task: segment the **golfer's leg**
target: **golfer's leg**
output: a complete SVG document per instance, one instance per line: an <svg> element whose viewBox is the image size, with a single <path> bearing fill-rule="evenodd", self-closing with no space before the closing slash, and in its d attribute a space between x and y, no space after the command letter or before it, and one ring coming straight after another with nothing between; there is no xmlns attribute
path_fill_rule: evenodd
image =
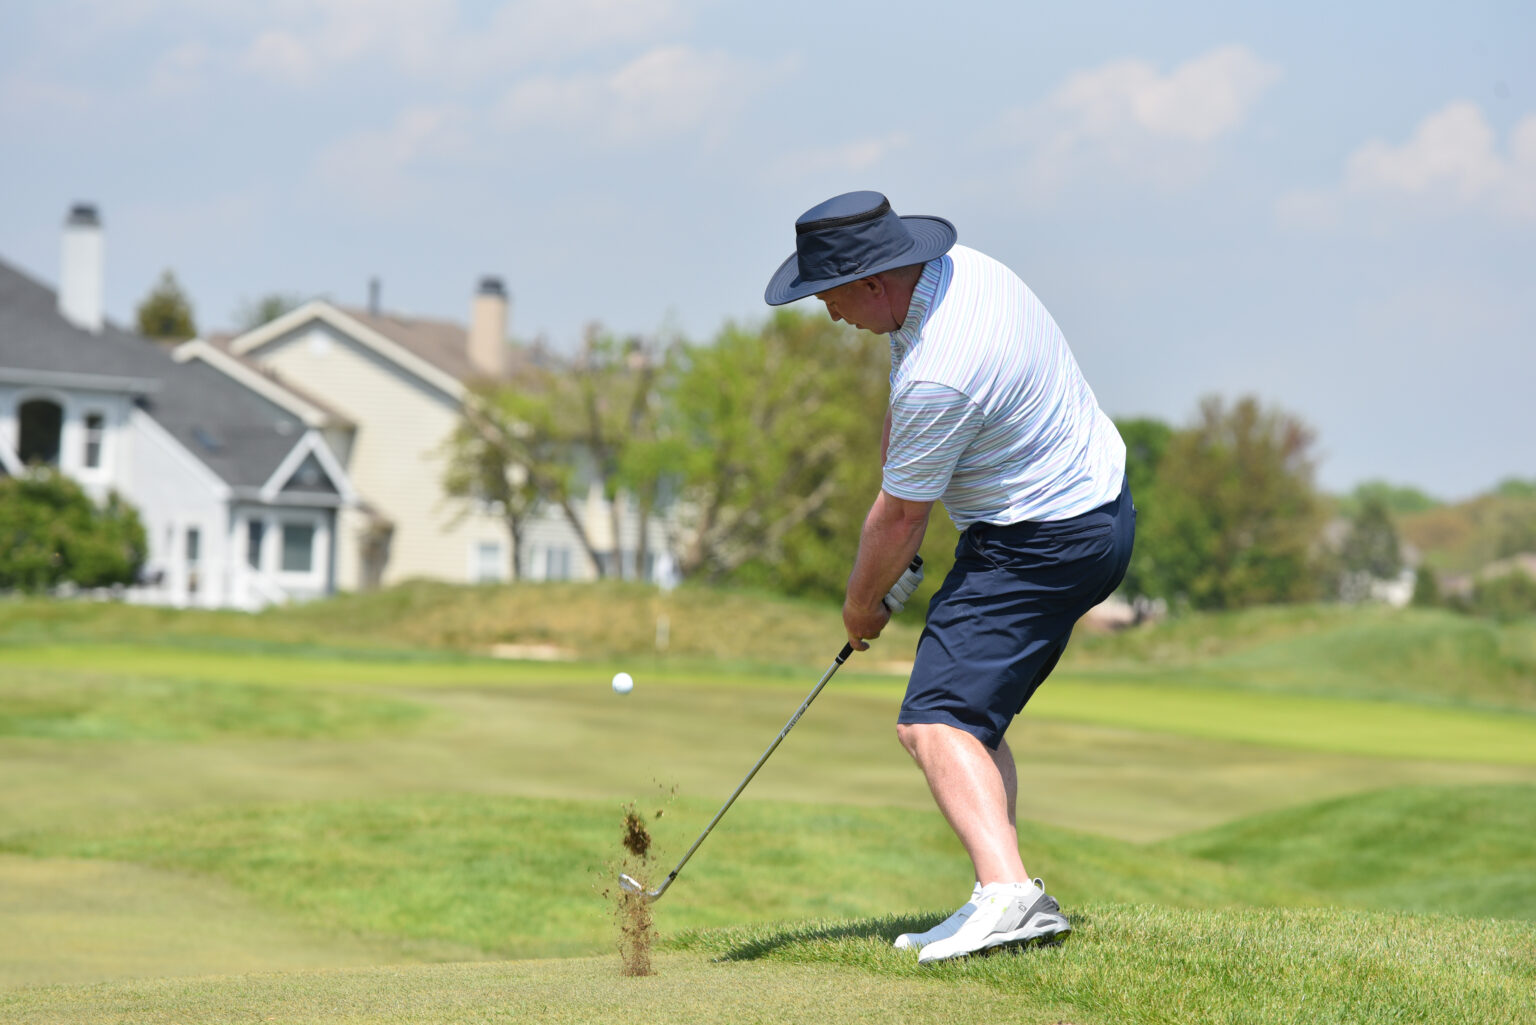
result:
<svg viewBox="0 0 1536 1025"><path fill-rule="evenodd" d="M899 738L921 768L937 804L973 861L977 881L984 885L999 882L1024 882L1029 880L1018 853L1016 833L1008 815L1008 788L992 752L968 732L942 724L901 724L897 726Z"/></svg>
<svg viewBox="0 0 1536 1025"><path fill-rule="evenodd" d="M989 751L1003 781L1006 795L1008 819L1015 832L1015 841L1017 832L1017 796L1018 788L1016 762L1005 739L1001 739L996 750Z"/></svg>

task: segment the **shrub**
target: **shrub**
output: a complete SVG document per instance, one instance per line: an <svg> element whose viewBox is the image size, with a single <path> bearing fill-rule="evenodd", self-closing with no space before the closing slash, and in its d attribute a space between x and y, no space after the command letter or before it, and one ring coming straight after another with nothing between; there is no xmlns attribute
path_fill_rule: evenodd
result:
<svg viewBox="0 0 1536 1025"><path fill-rule="evenodd" d="M0 479L0 590L44 591L67 582L83 587L100 587L134 582L145 559L148 543L137 511L114 492L99 507L76 482L54 471L41 467L22 477Z"/></svg>

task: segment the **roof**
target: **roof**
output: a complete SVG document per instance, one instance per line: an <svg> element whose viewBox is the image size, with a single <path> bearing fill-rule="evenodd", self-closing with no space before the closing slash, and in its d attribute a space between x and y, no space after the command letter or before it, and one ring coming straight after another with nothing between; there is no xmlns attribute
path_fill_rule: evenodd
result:
<svg viewBox="0 0 1536 1025"><path fill-rule="evenodd" d="M154 343L106 323L98 336L75 326L59 313L56 292L0 259L0 372L13 379L24 375L26 379L140 394L156 389L165 355Z"/></svg>
<svg viewBox="0 0 1536 1025"><path fill-rule="evenodd" d="M411 318L385 313L376 314L349 307L337 307L350 317L401 346L462 382L466 382L485 376L470 361L468 355L468 333L465 327L450 321L422 318Z"/></svg>
<svg viewBox="0 0 1536 1025"><path fill-rule="evenodd" d="M95 388L131 395L141 409L230 486L260 488L271 477L307 432L302 418L199 359L178 363L165 348L141 336L106 323L99 335L75 327L58 312L55 291L0 260L0 378L61 387Z"/></svg>

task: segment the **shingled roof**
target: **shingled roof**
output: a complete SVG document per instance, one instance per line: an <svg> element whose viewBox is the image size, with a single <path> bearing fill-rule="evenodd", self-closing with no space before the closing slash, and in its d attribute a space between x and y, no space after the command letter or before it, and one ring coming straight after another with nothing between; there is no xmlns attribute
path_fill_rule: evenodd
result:
<svg viewBox="0 0 1536 1025"><path fill-rule="evenodd" d="M0 380L114 391L133 395L137 404L230 487L253 488L265 485L306 432L302 419L200 361L177 362L164 348L138 335L107 323L97 335L74 326L59 313L56 291L0 260Z"/></svg>

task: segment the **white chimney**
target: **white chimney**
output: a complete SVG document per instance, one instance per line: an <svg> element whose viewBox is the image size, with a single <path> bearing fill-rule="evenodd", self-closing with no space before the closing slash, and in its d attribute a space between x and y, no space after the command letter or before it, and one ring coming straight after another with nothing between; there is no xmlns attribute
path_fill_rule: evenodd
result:
<svg viewBox="0 0 1536 1025"><path fill-rule="evenodd" d="M509 302L506 290L500 278L490 276L482 278L473 302L468 340L468 358L478 373L491 378L505 377L508 362L506 338Z"/></svg>
<svg viewBox="0 0 1536 1025"><path fill-rule="evenodd" d="M103 240L100 221L96 207L92 204L79 203L73 206L65 223L62 247L62 265L58 295L58 307L61 315L76 326L92 333L100 334L104 324Z"/></svg>

